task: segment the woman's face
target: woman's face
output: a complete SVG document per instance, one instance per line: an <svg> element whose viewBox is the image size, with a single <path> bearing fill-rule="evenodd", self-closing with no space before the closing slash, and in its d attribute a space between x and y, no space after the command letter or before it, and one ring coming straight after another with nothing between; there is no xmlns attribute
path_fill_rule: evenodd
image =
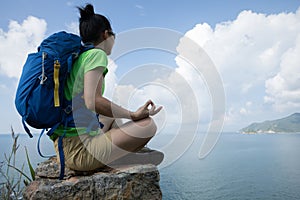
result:
<svg viewBox="0 0 300 200"><path fill-rule="evenodd" d="M94 46L97 47L103 50L108 55L110 55L115 41L115 34L113 32L105 31L103 37L103 41L101 42L97 45Z"/></svg>
<svg viewBox="0 0 300 200"><path fill-rule="evenodd" d="M106 42L105 47L106 47L105 49L107 50L105 50L108 56L109 54L110 56L115 40L115 36L113 35L109 35L105 41Z"/></svg>

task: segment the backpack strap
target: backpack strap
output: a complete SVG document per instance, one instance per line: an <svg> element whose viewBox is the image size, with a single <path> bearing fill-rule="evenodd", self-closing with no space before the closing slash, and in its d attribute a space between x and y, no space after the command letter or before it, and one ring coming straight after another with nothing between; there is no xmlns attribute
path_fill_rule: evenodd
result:
<svg viewBox="0 0 300 200"><path fill-rule="evenodd" d="M59 136L58 141L58 147L60 162L60 172L59 179L62 180L63 180L65 171L65 161L64 157L63 144L63 139L66 133L66 129L65 128L64 134L61 136Z"/></svg>
<svg viewBox="0 0 300 200"><path fill-rule="evenodd" d="M94 122L96 121L91 120L91 121L88 126L86 130L87 133L89 133L93 130L95 129L95 127L94 129L95 125L99 127L100 127L101 130L104 126L104 124L99 121L99 114L94 114L94 116L96 119L97 123Z"/></svg>
<svg viewBox="0 0 300 200"><path fill-rule="evenodd" d="M44 133L46 129L43 129L40 134L38 140L37 145L37 149L40 156L44 158L49 158L54 156L56 155L50 155L52 156L48 155L43 155L40 149L40 142L41 138Z"/></svg>
<svg viewBox="0 0 300 200"><path fill-rule="evenodd" d="M60 170L59 179L62 180L63 180L65 172L65 160L63 148L63 138L65 137L68 124L69 124L73 119L71 112L72 110L71 105L68 105L64 111L62 122L64 123L64 130L63 135L59 136L58 139L58 150L60 161ZM54 132L56 129L61 123L59 123L55 125L47 132L48 137L49 136L51 136ZM70 104L70 102L66 102L69 104Z"/></svg>
<svg viewBox="0 0 300 200"><path fill-rule="evenodd" d="M60 172L59 179L62 180L63 180L65 171L65 161L63 147L63 138L64 138L66 134L67 124L68 126L68 121L69 120L65 119L64 130L63 135L61 136L59 136L58 141L58 147L60 162ZM64 117L66 118L68 117Z"/></svg>
<svg viewBox="0 0 300 200"><path fill-rule="evenodd" d="M33 136L30 131L25 122L25 120L23 116L22 118L22 123L24 128L26 132L29 136L31 139Z"/></svg>
<svg viewBox="0 0 300 200"><path fill-rule="evenodd" d="M58 137L58 150L60 161L60 170L59 179L62 180L63 180L65 171L65 161L63 147L63 138L65 137L66 133L66 129L68 122L68 120L65 120L64 130L63 135ZM46 129L43 129L39 137L38 142L38 151L40 156L46 158L47 158L55 156L56 155L50 156L45 156L41 153L40 148L40 140ZM61 124L59 123L55 125L47 132L48 137L49 136L51 136L54 132L54 130Z"/></svg>

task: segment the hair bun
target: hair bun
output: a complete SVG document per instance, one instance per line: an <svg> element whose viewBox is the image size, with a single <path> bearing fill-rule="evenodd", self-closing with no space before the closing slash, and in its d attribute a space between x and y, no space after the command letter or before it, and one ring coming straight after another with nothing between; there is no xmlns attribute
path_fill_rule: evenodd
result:
<svg viewBox="0 0 300 200"><path fill-rule="evenodd" d="M81 20L85 21L88 20L94 16L95 14L93 5L89 4L88 4L83 8L79 8L81 17Z"/></svg>

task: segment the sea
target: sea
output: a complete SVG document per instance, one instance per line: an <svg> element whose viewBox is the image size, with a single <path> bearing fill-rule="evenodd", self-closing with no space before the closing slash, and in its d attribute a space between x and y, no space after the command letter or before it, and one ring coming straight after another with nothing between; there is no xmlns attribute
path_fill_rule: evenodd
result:
<svg viewBox="0 0 300 200"><path fill-rule="evenodd" d="M248 135L231 132L222 133L217 143L210 153L203 159L198 158L199 151L203 140L203 134L196 135L187 150L183 152L181 156L173 162L163 167L159 168L160 174L160 185L163 196L163 200L273 200L300 200L300 134L291 133L277 134L264 134ZM26 163L25 154L25 145L28 150L31 161L34 167L40 162L46 160L38 155L36 146L38 135L31 139L26 134L20 134L18 140L19 146L17 154L17 164ZM0 134L0 162L5 160L4 154L8 155L11 150L12 142L11 134ZM173 136L167 134L163 134L154 139L148 146L152 148L159 148L168 143ZM52 143L45 136L41 142L41 150L44 154L53 155L54 151Z"/></svg>

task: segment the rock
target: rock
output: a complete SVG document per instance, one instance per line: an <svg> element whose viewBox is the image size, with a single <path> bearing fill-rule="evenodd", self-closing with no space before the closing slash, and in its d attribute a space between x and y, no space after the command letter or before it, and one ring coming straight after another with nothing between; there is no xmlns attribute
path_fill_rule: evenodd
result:
<svg viewBox="0 0 300 200"><path fill-rule="evenodd" d="M59 165L54 157L40 164L39 164L36 170L36 180L31 182L24 190L22 199L29 200L45 199L58 200L65 199L63 200L99 199L103 200L122 199L138 199L157 200L162 199L162 195L159 184L160 177L156 166L151 164L143 165L137 165L125 166L112 169L113 168L107 168L91 173L76 172L66 168L66 175L64 180L59 180Z"/></svg>
<svg viewBox="0 0 300 200"><path fill-rule="evenodd" d="M35 171L36 176L42 178L59 178L60 169L60 165L57 162L56 157L53 157L48 160L42 163L39 163ZM68 169L70 168L65 168L65 178L70 178L70 177L78 175L79 174L75 171Z"/></svg>

